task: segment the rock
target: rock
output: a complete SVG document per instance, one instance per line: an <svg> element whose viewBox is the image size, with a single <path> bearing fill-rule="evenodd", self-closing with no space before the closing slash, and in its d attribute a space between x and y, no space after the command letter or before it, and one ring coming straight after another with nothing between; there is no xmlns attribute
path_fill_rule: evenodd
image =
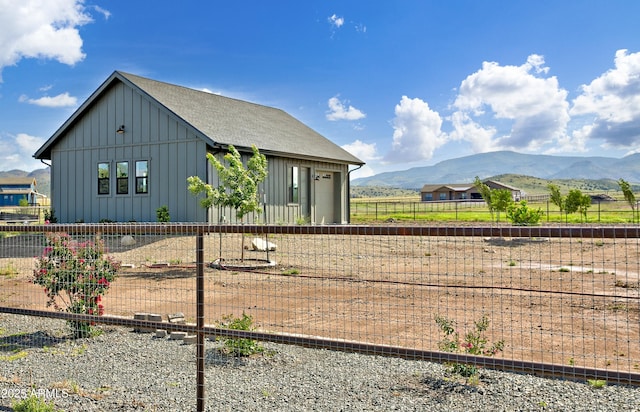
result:
<svg viewBox="0 0 640 412"><path fill-rule="evenodd" d="M252 249L258 251L275 251L277 247L276 245L263 239L259 238L254 238L252 241Z"/></svg>
<svg viewBox="0 0 640 412"><path fill-rule="evenodd" d="M136 240L130 235L126 235L122 237L121 241L121 245L124 246L132 246L136 244Z"/></svg>
<svg viewBox="0 0 640 412"><path fill-rule="evenodd" d="M167 335L168 334L166 330L158 329L157 331L156 329L155 336L157 338L165 338Z"/></svg>

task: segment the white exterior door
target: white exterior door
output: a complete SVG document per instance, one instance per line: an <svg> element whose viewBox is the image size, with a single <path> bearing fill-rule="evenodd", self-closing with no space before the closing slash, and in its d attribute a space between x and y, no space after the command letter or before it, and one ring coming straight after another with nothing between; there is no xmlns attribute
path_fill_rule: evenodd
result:
<svg viewBox="0 0 640 412"><path fill-rule="evenodd" d="M316 174L318 177L315 183L316 223L319 224L330 224L335 223L334 216L335 209L334 192L335 183L334 180L334 173L328 172L317 171Z"/></svg>

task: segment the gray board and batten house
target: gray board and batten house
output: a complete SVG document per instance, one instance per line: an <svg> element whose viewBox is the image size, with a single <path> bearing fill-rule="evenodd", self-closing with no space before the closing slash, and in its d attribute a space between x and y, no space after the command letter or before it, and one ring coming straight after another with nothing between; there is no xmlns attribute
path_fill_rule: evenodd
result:
<svg viewBox="0 0 640 412"><path fill-rule="evenodd" d="M172 221L183 222L237 223L234 212L213 207L207 212L187 189L187 177L197 176L217 188L217 171L206 161L206 154L211 153L221 160L231 144L247 159L252 155L251 146L255 144L268 161L268 177L259 187L264 213L245 217L245 223L295 223L303 219L312 224L344 224L349 222L349 166L362 166L363 162L282 110L115 71L34 154L34 158L50 161L52 207L59 222L98 222L105 219L116 222L155 222L157 208L167 205Z"/></svg>

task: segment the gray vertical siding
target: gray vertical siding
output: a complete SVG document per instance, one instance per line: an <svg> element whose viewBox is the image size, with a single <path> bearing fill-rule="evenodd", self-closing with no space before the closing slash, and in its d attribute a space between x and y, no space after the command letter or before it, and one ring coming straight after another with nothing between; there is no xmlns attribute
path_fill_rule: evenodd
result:
<svg viewBox="0 0 640 412"><path fill-rule="evenodd" d="M204 221L206 212L197 206L197 201L186 191L186 180L188 176L195 175L206 176L206 165L202 162L188 161L206 153L206 143L190 128L172 114L136 91L118 82L100 99L61 137L52 151L52 188L54 188L53 205L56 214L61 222L96 222L105 219L122 222L135 220L139 222L156 221L156 208L167 204L173 221ZM147 160L149 168L149 194L135 194L135 161ZM109 162L111 178L110 194L106 196L97 196L97 166L98 162ZM118 161L129 161L129 194L117 196L115 166ZM115 132L122 123L127 131L121 135Z"/></svg>
<svg viewBox="0 0 640 412"><path fill-rule="evenodd" d="M322 162L302 161L298 159L267 156L268 166L268 177L260 186L259 191L266 194L266 213L253 214L244 218L244 223L264 223L273 224L296 223L298 219L302 218L300 206L288 202L287 174L290 166L308 167L311 174L315 174L316 170L331 171L336 174L336 180L340 179L336 185L334 194L335 216L335 222L324 222L328 223L345 223L349 220L346 214L349 198L345 181L348 169L347 165ZM211 222L219 222L222 215L228 223L238 223L234 211L227 209L220 211L216 208L212 208L209 216ZM315 181L310 179L310 188L311 216L303 216L313 224L320 223L315 216ZM216 188L220 183L216 178L215 170L211 167L209 173L213 178L208 181ZM216 157L221 160L225 153L218 153Z"/></svg>

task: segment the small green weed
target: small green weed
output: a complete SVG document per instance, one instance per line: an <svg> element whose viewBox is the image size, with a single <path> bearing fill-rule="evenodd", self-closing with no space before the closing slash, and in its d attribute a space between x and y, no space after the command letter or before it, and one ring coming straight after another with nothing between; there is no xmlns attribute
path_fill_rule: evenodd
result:
<svg viewBox="0 0 640 412"><path fill-rule="evenodd" d="M291 269L285 270L284 269L283 274L288 275L296 275L301 273L300 270L293 268Z"/></svg>
<svg viewBox="0 0 640 412"><path fill-rule="evenodd" d="M513 260L510 260L508 264L510 266L516 266L517 263Z"/></svg>
<svg viewBox="0 0 640 412"><path fill-rule="evenodd" d="M30 396L22 400L12 403L12 407L15 412L62 412L62 409L56 409L53 402L47 402L35 395L30 395Z"/></svg>
<svg viewBox="0 0 640 412"><path fill-rule="evenodd" d="M473 355L486 356L493 356L504 349L504 339L489 345L488 340L485 334L490 322L487 315L483 314L479 320L474 322L474 329L468 332L461 338L460 333L456 328L456 322L436 314L435 320L440 329L444 334L443 338L439 343L440 350L452 353L465 353ZM467 364L453 363L450 367L451 372L467 378L470 385L478 382L477 376L478 370L476 366Z"/></svg>
<svg viewBox="0 0 640 412"><path fill-rule="evenodd" d="M12 262L9 262L6 267L0 268L0 277L14 278L18 273L17 268L14 266Z"/></svg>
<svg viewBox="0 0 640 412"><path fill-rule="evenodd" d="M228 354L235 356L250 356L256 354L261 353L265 350L260 343L255 340L246 338L221 337L216 340L223 342L224 347L224 351ZM243 312L242 318L235 318L231 315L224 316L219 326L235 330L249 331L254 330L252 317Z"/></svg>
<svg viewBox="0 0 640 412"><path fill-rule="evenodd" d="M606 380L596 379L588 379L587 382L589 386L595 389L600 389L604 388L607 384L607 382Z"/></svg>
<svg viewBox="0 0 640 412"><path fill-rule="evenodd" d="M559 267L559 272L570 272L570 269L569 268L561 267L560 269Z"/></svg>
<svg viewBox="0 0 640 412"><path fill-rule="evenodd" d="M0 355L0 361L7 361L9 362L24 358L24 357L28 356L28 352L24 350L14 349L10 355Z"/></svg>

